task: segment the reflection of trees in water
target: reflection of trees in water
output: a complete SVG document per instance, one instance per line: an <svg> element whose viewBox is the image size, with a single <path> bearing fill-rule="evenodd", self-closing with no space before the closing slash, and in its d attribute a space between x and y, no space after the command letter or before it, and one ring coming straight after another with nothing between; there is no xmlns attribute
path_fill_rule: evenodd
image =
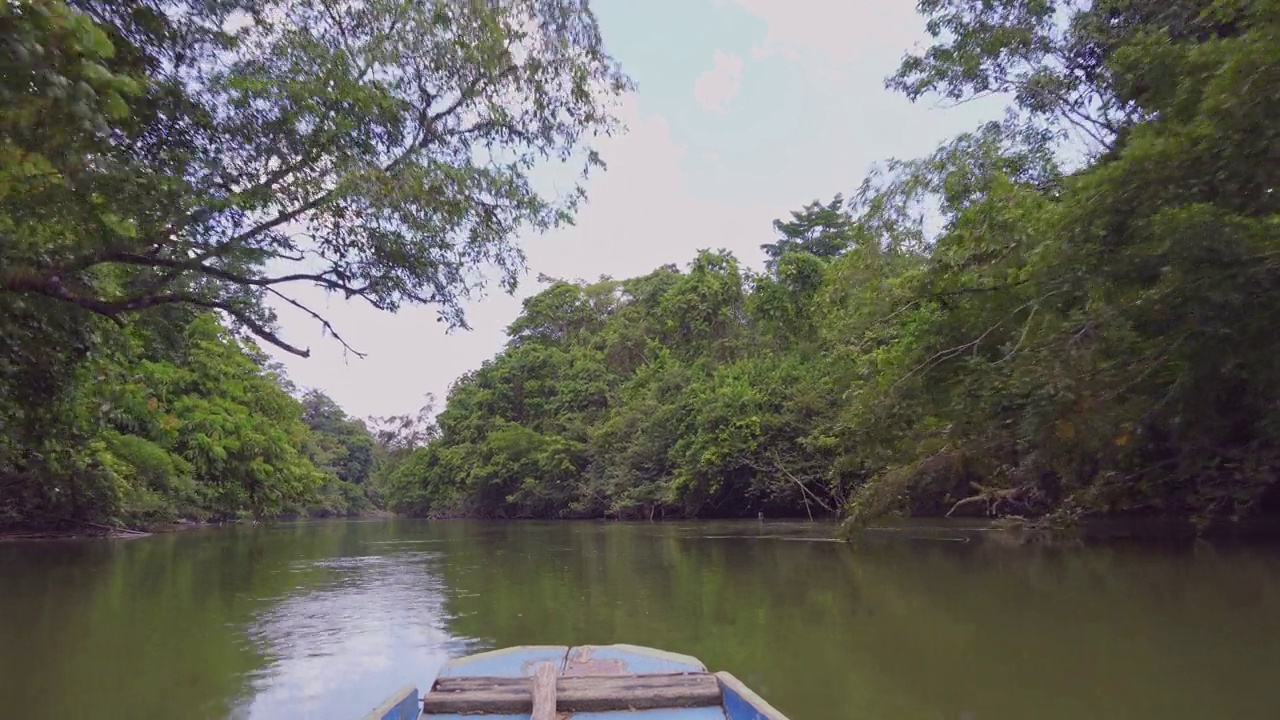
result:
<svg viewBox="0 0 1280 720"><path fill-rule="evenodd" d="M118 543L50 543L0 546L0 684L6 717L73 716L93 697L95 718L160 717L180 706L189 717L224 718L234 712L264 716L307 693L307 683L329 683L338 699L356 683L429 679L422 665L477 649L525 643L640 643L693 654L715 667L732 671L797 720L826 720L856 709L859 720L956 719L969 710L977 720L1111 718L1172 720L1280 717L1280 698L1271 689L1280 651L1280 560L1266 551L1113 547L1062 550L920 540L842 544L749 536L781 533L773 523L693 524L338 522L182 534Z"/></svg>
<svg viewBox="0 0 1280 720"><path fill-rule="evenodd" d="M97 717L164 717L180 706L192 717L226 717L231 700L242 692L244 678L261 660L228 624L247 623L256 603L241 598L270 595L269 550L255 532L236 533L192 533L121 542L79 541L18 548L22 557L1 563L6 572L0 595L0 612L13 635L0 645L0 693L14 717L75 716L84 712L89 697Z"/></svg>
<svg viewBox="0 0 1280 720"><path fill-rule="evenodd" d="M1255 717L1270 696L1264 668L1280 666L1280 651L1260 639L1280 629L1280 563L1262 554L1243 552L1189 555L1118 548L1056 550L928 540L849 545L742 537L708 537L683 525L529 524L489 529L443 560L456 632L485 639L487 644L636 642L694 654L712 666L731 670L798 720L829 717L833 707L858 708L858 718L958 717L971 711L979 718L1172 718L1218 716L1230 706L1239 717ZM1223 688L1238 689L1224 701Z"/></svg>
<svg viewBox="0 0 1280 720"><path fill-rule="evenodd" d="M972 545L898 543L858 551L858 583L868 602L878 610L873 621L861 623L851 635L856 655L871 658L882 682L899 686L927 706L944 710L953 718L961 711L977 711L977 718L1102 718L1273 717L1280 708L1270 690L1269 668L1280 666L1280 649L1264 640L1280 630L1280 593L1276 589L1280 563L1264 554L1238 553L1184 555L1119 548L1058 550ZM1254 599L1245 605L1227 601L1222 591L1231 587Z"/></svg>
<svg viewBox="0 0 1280 720"><path fill-rule="evenodd" d="M321 562L338 556L368 554L368 541L392 537L392 523L306 523L294 525L187 532L121 542L98 541L0 545L0 692L6 717L71 717L84 713L88 701L96 718L166 717L179 707L186 718L227 718L254 693L252 678L270 663L269 651L246 636L246 631L281 602L304 608L306 595L358 587L363 578ZM401 568L387 572L387 583L412 583L423 576Z"/></svg>
<svg viewBox="0 0 1280 720"><path fill-rule="evenodd" d="M242 708L244 717L327 716L359 717L409 681L426 682L456 649L444 629L442 582L433 572L440 552L418 550L422 545L390 544L376 548L366 545L366 551L378 553L296 563L291 573L317 566L338 576L335 580L285 598L260 616L252 628L256 644L269 650L270 662L254 675L252 697Z"/></svg>
<svg viewBox="0 0 1280 720"><path fill-rule="evenodd" d="M821 710L834 693L846 693L852 680L844 635L853 615L872 612L859 601L850 548L839 544L728 537L706 538L703 532L685 532L675 525L513 525L446 557L443 572L450 585L450 608L457 608L454 632L485 638L494 646L534 643L638 643L696 655L714 668L729 669L795 717L803 719L802 708L814 708L808 717L823 717Z"/></svg>

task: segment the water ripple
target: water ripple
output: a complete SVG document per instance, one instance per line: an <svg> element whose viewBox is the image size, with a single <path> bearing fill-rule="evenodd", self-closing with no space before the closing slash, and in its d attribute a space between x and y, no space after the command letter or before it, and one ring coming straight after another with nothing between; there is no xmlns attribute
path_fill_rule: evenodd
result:
<svg viewBox="0 0 1280 720"><path fill-rule="evenodd" d="M252 696L239 704L232 717L247 719L293 717L359 717L404 684L428 682L461 641L448 635L444 606L444 584L433 569L434 553L404 552L391 555L345 556L297 564L294 569L300 573L317 567L340 575L319 586L305 587L261 614L248 632L251 639L268 658L268 662L251 680Z"/></svg>

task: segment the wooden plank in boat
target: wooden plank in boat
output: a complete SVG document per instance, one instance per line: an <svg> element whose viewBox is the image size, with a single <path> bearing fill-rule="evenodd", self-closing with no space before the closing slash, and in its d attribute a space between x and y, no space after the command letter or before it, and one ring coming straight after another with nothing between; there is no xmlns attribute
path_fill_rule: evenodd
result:
<svg viewBox="0 0 1280 720"><path fill-rule="evenodd" d="M597 712L715 706L721 703L720 686L715 677L708 673L671 675L636 675L593 677L560 677L556 684L556 707L559 712ZM423 710L425 714L470 713L528 713L532 712L534 683L527 678L473 677L440 678L423 699Z"/></svg>
<svg viewBox="0 0 1280 720"><path fill-rule="evenodd" d="M557 668L550 663L541 663L535 672L532 695L532 710L530 720L556 720L557 708Z"/></svg>

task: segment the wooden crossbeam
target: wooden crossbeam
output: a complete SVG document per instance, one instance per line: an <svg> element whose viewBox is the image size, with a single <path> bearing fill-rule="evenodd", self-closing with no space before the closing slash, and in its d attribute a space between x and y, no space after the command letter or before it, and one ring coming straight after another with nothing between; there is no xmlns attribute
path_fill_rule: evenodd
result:
<svg viewBox="0 0 1280 720"><path fill-rule="evenodd" d="M545 674L541 666L534 678L466 677L440 678L423 699L423 714L457 714L474 713L513 714L534 713L546 706L558 712L599 712L671 708L717 706L721 704L721 692L717 679L709 673L698 673L667 675L635 675L580 677L554 677L554 666L549 682L543 678ZM534 714L532 720L541 720L541 716Z"/></svg>
<svg viewBox="0 0 1280 720"><path fill-rule="evenodd" d="M532 697L532 710L530 720L556 720L557 708L557 689L556 668L552 663L545 662L538 665L534 678Z"/></svg>

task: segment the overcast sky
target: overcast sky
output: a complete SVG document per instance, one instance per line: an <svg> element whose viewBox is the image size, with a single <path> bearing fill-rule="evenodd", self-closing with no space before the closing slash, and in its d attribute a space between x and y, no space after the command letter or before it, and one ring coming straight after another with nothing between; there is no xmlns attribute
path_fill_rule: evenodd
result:
<svg viewBox="0 0 1280 720"><path fill-rule="evenodd" d="M931 100L913 104L882 86L906 50L924 43L923 20L914 12L915 0L595 0L606 45L639 86L621 108L630 132L600 144L609 171L594 175L588 187L589 200L571 229L523 238L529 269L514 298L496 289L467 307L472 330L446 334L433 308L413 308L391 315L336 298L316 301L344 338L368 357L349 357L308 318L280 309L284 338L313 352L307 360L273 350L297 385L322 389L356 417L416 412L429 392L443 402L450 382L501 350L505 327L518 315L520 299L538 291L538 273L567 278L627 277L643 274L664 263L687 264L701 248L729 248L745 265L762 266L761 244L773 241L772 221L809 202L854 190L872 164L890 157L918 157L944 140L998 115L997 104L970 103L951 109Z"/></svg>

